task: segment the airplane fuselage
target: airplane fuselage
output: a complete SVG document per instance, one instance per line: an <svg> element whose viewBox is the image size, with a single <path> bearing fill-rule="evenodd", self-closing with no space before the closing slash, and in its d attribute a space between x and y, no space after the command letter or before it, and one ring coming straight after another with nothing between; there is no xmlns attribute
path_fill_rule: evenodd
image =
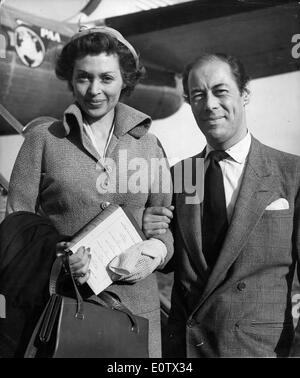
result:
<svg viewBox="0 0 300 378"><path fill-rule="evenodd" d="M78 29L78 25L74 24L58 22L52 20L44 19L11 9L1 7L0 41L0 103L24 126L34 118L42 116L48 116L61 119L64 110L72 101L72 95L66 83L57 79L54 72L54 68L56 57L62 47ZM180 90L176 87L167 85L163 80L158 84L151 85L151 80L146 83L138 85L133 94L129 98L125 98L121 100L148 114L154 119L164 118L173 114L179 109L183 101ZM16 132L7 122L2 121L0 116L0 135L14 133Z"/></svg>
<svg viewBox="0 0 300 378"><path fill-rule="evenodd" d="M54 70L54 64L56 55L64 42L68 40L69 36L64 35L59 32L44 26L40 26L29 22L27 17L13 12L5 12L2 18L0 33L1 37L0 82L0 102L8 111L24 125L34 118L43 115L48 115L54 117L60 117L64 109L72 100L72 96L67 87L66 83L61 82L55 77ZM11 129L3 130L3 125L1 128L2 133L10 133Z"/></svg>

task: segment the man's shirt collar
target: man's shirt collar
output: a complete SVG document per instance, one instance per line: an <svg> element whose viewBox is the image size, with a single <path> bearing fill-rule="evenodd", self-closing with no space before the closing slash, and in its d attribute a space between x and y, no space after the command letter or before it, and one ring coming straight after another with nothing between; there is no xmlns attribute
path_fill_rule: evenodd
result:
<svg viewBox="0 0 300 378"><path fill-rule="evenodd" d="M245 137L237 143L225 151L233 160L240 164L244 163L249 152L251 143L251 136L248 130L247 133ZM209 153L214 150L208 143L206 147L205 159L206 159Z"/></svg>

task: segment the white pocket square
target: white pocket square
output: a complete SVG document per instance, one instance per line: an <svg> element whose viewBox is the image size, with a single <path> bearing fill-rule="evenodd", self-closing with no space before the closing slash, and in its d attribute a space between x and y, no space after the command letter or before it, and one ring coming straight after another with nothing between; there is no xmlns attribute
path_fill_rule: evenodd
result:
<svg viewBox="0 0 300 378"><path fill-rule="evenodd" d="M279 198L267 206L265 210L285 210L289 209L289 204L287 200L283 198Z"/></svg>

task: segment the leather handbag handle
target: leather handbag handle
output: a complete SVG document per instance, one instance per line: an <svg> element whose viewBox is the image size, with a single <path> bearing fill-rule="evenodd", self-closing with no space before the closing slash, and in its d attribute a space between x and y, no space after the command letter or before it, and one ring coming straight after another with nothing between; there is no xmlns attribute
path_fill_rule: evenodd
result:
<svg viewBox="0 0 300 378"><path fill-rule="evenodd" d="M58 295L52 295L44 313L43 320L39 333L39 338L41 342L45 343L49 342L55 322L57 318L57 315L60 309L62 300L62 297Z"/></svg>
<svg viewBox="0 0 300 378"><path fill-rule="evenodd" d="M83 300L81 295L79 292L77 287L71 270L69 264L69 255L67 252L65 255L59 256L56 259L52 267L50 277L49 286L49 290L50 296L58 294L57 293L57 281L63 265L63 259L64 261L64 266L67 270L71 278L76 296L77 302L77 308L76 312L75 317L79 319L84 319L83 304Z"/></svg>
<svg viewBox="0 0 300 378"><path fill-rule="evenodd" d="M57 281L63 265L69 274L71 278L77 301L77 309L75 317L79 319L84 319L84 302L75 282L74 277L69 265L69 255L67 252L65 255L59 256L56 259L52 267L50 276L49 289L50 296L57 295ZM139 329L138 324L133 313L125 306L121 302L119 297L115 293L108 291L103 291L98 295L96 300L91 299L86 301L93 303L109 308L120 311L126 314L129 318L132 326L131 329L133 332L138 333Z"/></svg>
<svg viewBox="0 0 300 378"><path fill-rule="evenodd" d="M62 256L58 256L60 257L57 257L52 266L51 273L50 272L49 290L50 296L57 293L56 288L57 290L57 282L59 275L61 271L62 265Z"/></svg>
<svg viewBox="0 0 300 378"><path fill-rule="evenodd" d="M140 332L139 331L138 324L133 313L123 304L121 302L119 298L115 293L108 291L103 291L97 296L99 297L112 308L116 310L120 311L126 314L129 318L131 322L132 326L131 330L136 333Z"/></svg>

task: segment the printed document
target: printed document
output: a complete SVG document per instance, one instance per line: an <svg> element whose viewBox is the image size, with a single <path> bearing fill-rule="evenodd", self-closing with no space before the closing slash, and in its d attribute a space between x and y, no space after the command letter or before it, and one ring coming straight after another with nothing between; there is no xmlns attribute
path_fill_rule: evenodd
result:
<svg viewBox="0 0 300 378"><path fill-rule="evenodd" d="M136 228L121 207L119 207L112 212L103 220L99 223L92 221L84 228L82 233L74 238L75 244L71 246L70 250L74 253L82 246L91 248L91 259L89 268L91 273L87 282L96 295L98 294L110 285L112 281L107 271L107 267L111 260L133 245L142 241L143 240L140 234Z"/></svg>

